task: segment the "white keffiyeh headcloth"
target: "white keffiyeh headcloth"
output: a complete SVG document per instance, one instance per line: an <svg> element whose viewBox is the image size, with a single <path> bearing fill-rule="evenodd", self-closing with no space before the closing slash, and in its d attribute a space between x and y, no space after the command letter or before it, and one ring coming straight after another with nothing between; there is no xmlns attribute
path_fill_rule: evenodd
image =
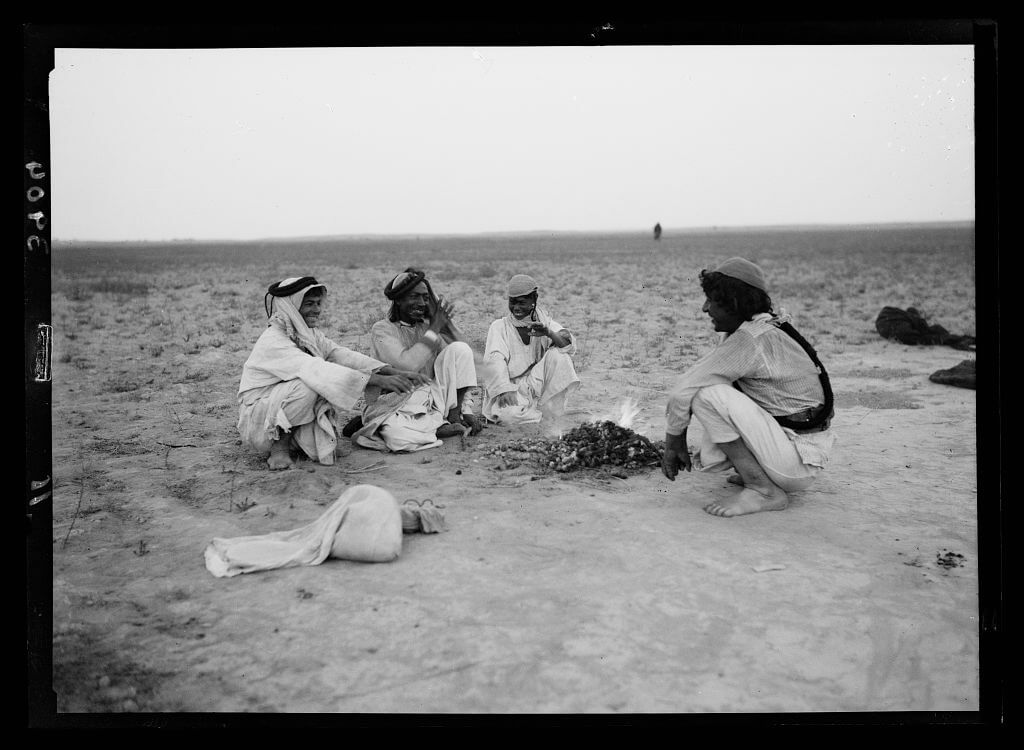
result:
<svg viewBox="0 0 1024 750"><path fill-rule="evenodd" d="M320 288L326 296L326 286L318 283L313 276L288 278L270 285L265 296L265 309L268 315L268 325L280 328L294 343L314 356L324 357L312 332L299 312L304 297L311 289Z"/></svg>

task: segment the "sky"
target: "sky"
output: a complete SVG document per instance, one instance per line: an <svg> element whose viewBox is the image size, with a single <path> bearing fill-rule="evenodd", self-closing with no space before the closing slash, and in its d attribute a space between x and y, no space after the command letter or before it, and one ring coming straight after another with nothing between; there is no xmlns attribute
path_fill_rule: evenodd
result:
<svg viewBox="0 0 1024 750"><path fill-rule="evenodd" d="M745 45L275 48L261 49L57 49L50 79L51 229L53 240L233 240L346 235L466 234L527 231L648 231L658 221L665 229L772 225L971 221L975 214L973 47L958 45Z"/></svg>

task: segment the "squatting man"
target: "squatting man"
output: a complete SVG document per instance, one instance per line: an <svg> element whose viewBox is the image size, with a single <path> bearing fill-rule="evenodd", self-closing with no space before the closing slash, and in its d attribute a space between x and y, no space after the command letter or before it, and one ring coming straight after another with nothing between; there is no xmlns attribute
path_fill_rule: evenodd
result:
<svg viewBox="0 0 1024 750"><path fill-rule="evenodd" d="M723 334L717 347L697 361L682 377L670 394L666 409L667 426L662 471L673 482L681 470L725 471L731 468L737 472L727 480L741 487L732 497L704 505L705 512L726 517L787 508L790 493L806 489L826 466L835 438L830 428L833 412L832 393L827 373L814 351L782 315L774 315L762 268L743 258L729 258L713 270L700 272L700 283L706 298L702 310L710 317L715 330ZM687 445L687 432L693 416L704 430L698 449L692 458Z"/></svg>

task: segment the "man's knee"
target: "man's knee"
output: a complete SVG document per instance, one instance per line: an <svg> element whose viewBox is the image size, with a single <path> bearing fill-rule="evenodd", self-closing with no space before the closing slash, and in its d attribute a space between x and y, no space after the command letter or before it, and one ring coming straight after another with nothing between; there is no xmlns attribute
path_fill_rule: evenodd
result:
<svg viewBox="0 0 1024 750"><path fill-rule="evenodd" d="M571 361L571 357L568 351L552 347L547 349L542 359L557 362L563 362L567 360Z"/></svg>
<svg viewBox="0 0 1024 750"><path fill-rule="evenodd" d="M730 384L714 384L700 388L695 394L692 399L692 405L697 408L706 408L718 410L726 403L736 395L743 395Z"/></svg>
<svg viewBox="0 0 1024 750"><path fill-rule="evenodd" d="M472 350L468 343L461 341L455 341L448 344L444 349L442 353L445 357L452 358L456 360L467 360L472 361L473 357Z"/></svg>
<svg viewBox="0 0 1024 750"><path fill-rule="evenodd" d="M320 398L319 394L300 380L296 379L285 384L286 391L280 401L280 408L293 427L315 420L315 405L318 398Z"/></svg>

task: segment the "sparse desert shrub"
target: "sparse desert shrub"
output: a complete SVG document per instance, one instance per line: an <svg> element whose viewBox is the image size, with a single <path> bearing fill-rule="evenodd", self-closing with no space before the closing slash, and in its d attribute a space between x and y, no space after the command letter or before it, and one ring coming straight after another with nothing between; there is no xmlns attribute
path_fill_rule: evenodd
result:
<svg viewBox="0 0 1024 750"><path fill-rule="evenodd" d="M82 286L78 284L73 284L68 290L66 294L67 299L73 301L86 301L92 299L93 294Z"/></svg>
<svg viewBox="0 0 1024 750"><path fill-rule="evenodd" d="M140 384L134 380L126 379L123 376L107 381L103 391L121 393L135 391L140 388Z"/></svg>
<svg viewBox="0 0 1024 750"><path fill-rule="evenodd" d="M592 345L589 336L589 326L582 334L576 337L576 348L575 352L572 356L573 365L578 374L585 371L589 365L592 355Z"/></svg>
<svg viewBox="0 0 1024 750"><path fill-rule="evenodd" d="M150 288L149 283L116 278L103 278L97 281L90 282L88 286L91 291L98 293L102 293L126 296L143 296L148 295Z"/></svg>

